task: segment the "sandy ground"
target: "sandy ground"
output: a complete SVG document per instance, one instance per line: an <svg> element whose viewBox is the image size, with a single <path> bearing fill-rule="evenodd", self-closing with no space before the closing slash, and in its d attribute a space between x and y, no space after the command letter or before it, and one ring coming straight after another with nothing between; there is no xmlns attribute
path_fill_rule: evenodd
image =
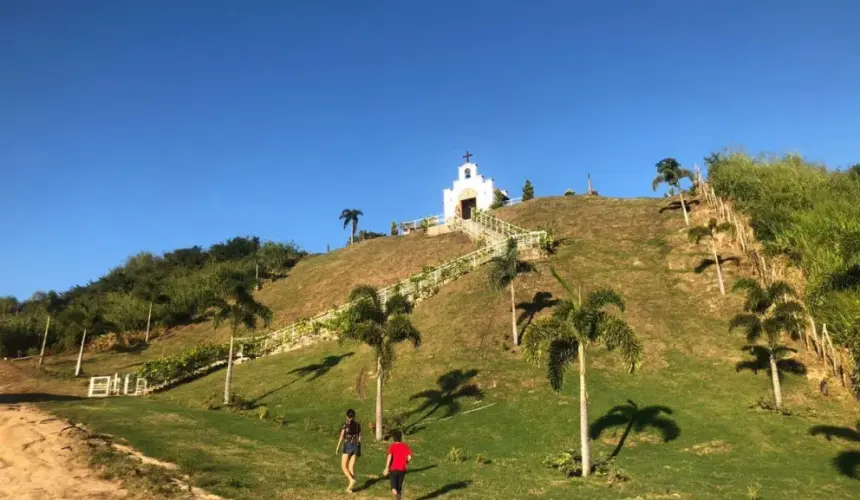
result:
<svg viewBox="0 0 860 500"><path fill-rule="evenodd" d="M119 483L100 479L95 471L87 467L87 461L85 457L86 445L80 440L68 435L65 422L28 405L0 405L0 499L32 500L79 499L111 499L126 498L128 494Z"/></svg>

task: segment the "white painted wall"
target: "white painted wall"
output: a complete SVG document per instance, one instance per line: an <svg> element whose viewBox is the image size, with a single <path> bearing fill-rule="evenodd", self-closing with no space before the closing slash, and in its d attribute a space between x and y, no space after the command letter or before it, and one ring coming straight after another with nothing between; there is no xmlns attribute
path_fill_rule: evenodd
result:
<svg viewBox="0 0 860 500"><path fill-rule="evenodd" d="M470 163L464 163L458 169L458 179L453 182L453 187L443 191L444 217L447 219L456 215L456 208L460 202L460 194L466 189L470 188L474 189L477 194L477 208L482 210L489 209L492 204L494 196L494 183L492 179L485 179L482 175L478 174L478 165ZM467 179L467 169L470 175Z"/></svg>

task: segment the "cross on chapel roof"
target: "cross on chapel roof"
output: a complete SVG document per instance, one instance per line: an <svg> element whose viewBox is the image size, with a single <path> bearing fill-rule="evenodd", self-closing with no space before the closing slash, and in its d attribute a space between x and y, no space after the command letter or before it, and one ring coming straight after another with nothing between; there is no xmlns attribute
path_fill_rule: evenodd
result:
<svg viewBox="0 0 860 500"><path fill-rule="evenodd" d="M466 161L466 163L470 163L470 158L474 155L467 150L463 157Z"/></svg>

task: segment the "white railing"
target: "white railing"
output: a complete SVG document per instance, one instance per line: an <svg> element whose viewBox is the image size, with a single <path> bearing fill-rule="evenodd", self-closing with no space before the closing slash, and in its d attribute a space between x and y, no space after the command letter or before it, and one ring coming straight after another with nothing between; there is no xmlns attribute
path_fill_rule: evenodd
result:
<svg viewBox="0 0 860 500"><path fill-rule="evenodd" d="M439 225L444 225L446 221L444 215L436 215L417 219L411 221L401 222L399 226L402 231L407 232L416 230L425 227L427 228Z"/></svg>
<svg viewBox="0 0 860 500"><path fill-rule="evenodd" d="M511 198L513 199L509 199L502 203L502 206L509 206L521 203L522 202L522 198Z"/></svg>
<svg viewBox="0 0 860 500"><path fill-rule="evenodd" d="M141 395L147 393L147 382L145 378L140 377L136 374L126 374L123 378L117 373L113 376L103 376L91 377L88 390L88 397L107 397L113 395Z"/></svg>
<svg viewBox="0 0 860 500"><path fill-rule="evenodd" d="M494 231L501 235L484 247L426 270L385 288L378 290L379 297L384 302L397 291L411 300L417 300L433 294L443 285L454 280L491 260L505 250L508 238L514 238L519 248L534 248L540 245L547 235L545 231L528 231L486 214L481 214L480 222L475 221L474 225L480 225L484 230ZM238 338L237 342L259 344L259 355L273 354L290 350L322 340L331 339L334 335L325 329L325 324L350 307L351 302L309 318L261 336ZM469 221L457 219L454 224L464 229L470 226Z"/></svg>

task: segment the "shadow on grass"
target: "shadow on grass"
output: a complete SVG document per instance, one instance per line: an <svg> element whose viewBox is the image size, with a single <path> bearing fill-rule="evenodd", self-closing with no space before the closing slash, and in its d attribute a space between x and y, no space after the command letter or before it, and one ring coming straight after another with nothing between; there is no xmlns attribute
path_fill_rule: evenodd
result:
<svg viewBox="0 0 860 500"><path fill-rule="evenodd" d="M40 393L27 393L23 394L0 394L0 404L34 403L41 402L72 401L82 400L82 397L65 395Z"/></svg>
<svg viewBox="0 0 860 500"><path fill-rule="evenodd" d="M694 268L694 272L698 274L702 273L709 268L714 266L715 260L710 258L705 258ZM719 257L720 265L730 262L734 263L735 265L739 264L740 260L738 257L733 256L731 257Z"/></svg>
<svg viewBox="0 0 860 500"><path fill-rule="evenodd" d="M759 345L746 345L741 350L749 353L754 358L736 363L736 371L749 370L756 374L760 371L770 372L770 356L767 348ZM797 349L781 346L776 351L778 376L781 381L784 373L790 373L798 375L806 374L807 370L805 365L795 358L787 359L783 358L789 353L796 353Z"/></svg>
<svg viewBox="0 0 860 500"><path fill-rule="evenodd" d="M860 421L858 421L855 429L844 427L821 425L814 426L809 429L809 433L814 436L820 435L824 435L827 440L831 440L835 437L850 442L860 442ZM850 450L839 453L833 460L834 467L838 469L841 474L847 477L860 480L860 450Z"/></svg>
<svg viewBox="0 0 860 500"><path fill-rule="evenodd" d="M329 371L336 366L344 359L354 355L354 351L337 356L326 356L321 363L317 363L294 369L287 373L298 375L295 379L289 382L271 390L259 396L250 402L256 406L263 399L285 388L309 375L313 375L306 382L312 381L324 375Z"/></svg>
<svg viewBox="0 0 860 500"><path fill-rule="evenodd" d="M669 203L665 206L660 208L658 212L662 214L666 211L679 211L683 208L680 200L676 200ZM687 200L685 199L686 208L688 213L690 213L692 208L696 206L700 205L701 201L697 199Z"/></svg>
<svg viewBox="0 0 860 500"><path fill-rule="evenodd" d="M559 299L554 299L551 292L541 291L537 291L530 302L521 302L516 305L516 308L523 311L520 315L517 321L518 325L521 325L521 333L526 330L533 320L535 315L542 311L553 307L559 303Z"/></svg>
<svg viewBox="0 0 860 500"><path fill-rule="evenodd" d="M460 481L448 484L421 497L416 500L428 500L438 498L454 491L464 489L468 487L472 482L471 480L466 480L464 481Z"/></svg>
<svg viewBox="0 0 860 500"><path fill-rule="evenodd" d="M380 482L386 479L386 478L382 476L379 476L368 479L362 485L352 491L359 492L370 488ZM438 466L435 464L430 465L418 468L410 468L408 472L409 475L414 474L425 471L431 469L435 468Z"/></svg>
<svg viewBox="0 0 860 500"><path fill-rule="evenodd" d="M461 409L460 399L465 397L478 398L483 397L483 391L476 385L467 383L478 374L478 370L474 369L465 371L458 369L446 373L440 376L437 381L439 389L428 390L415 394L409 400L424 399L424 401L418 408L407 413L406 418L425 412L418 420L406 426L404 430L408 434L413 434L422 428L417 427L440 409L445 408L445 413L439 418L446 418L452 416Z"/></svg>
<svg viewBox="0 0 860 500"><path fill-rule="evenodd" d="M336 366L343 360L354 355L354 351L340 355L332 356L327 356L319 363L312 364L294 369L287 373L295 374L299 380L309 375L313 375L305 381L310 382L323 376Z"/></svg>
<svg viewBox="0 0 860 500"><path fill-rule="evenodd" d="M648 428L656 428L662 435L663 442L668 442L677 438L680 434L680 429L673 419L663 416L672 414L673 410L665 406L653 405L655 406L639 407L633 400L628 400L626 404L615 406L590 426L590 434L595 440L608 428L624 426L624 430L617 444L610 457L614 457L619 454L631 432L641 432Z"/></svg>

